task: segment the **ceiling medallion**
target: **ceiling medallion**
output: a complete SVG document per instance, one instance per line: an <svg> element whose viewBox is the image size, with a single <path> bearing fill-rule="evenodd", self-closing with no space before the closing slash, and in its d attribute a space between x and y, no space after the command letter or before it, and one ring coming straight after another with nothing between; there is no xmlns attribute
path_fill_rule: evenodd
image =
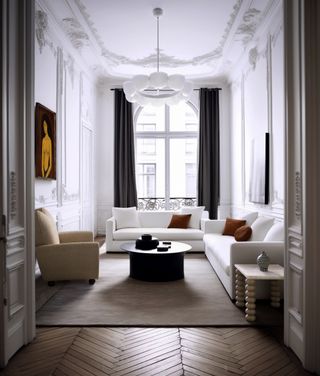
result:
<svg viewBox="0 0 320 376"><path fill-rule="evenodd" d="M132 103L137 103L142 106L150 105L157 106L177 104L182 101L187 101L191 96L193 89L193 85L191 81L187 81L184 76L179 74L169 75L166 73L159 70L160 53L159 44L159 19L163 12L164 11L160 8L153 9L153 14L157 20L157 71L152 73L149 75L138 75L133 77L132 80L124 82L123 87L125 94L127 100Z"/></svg>

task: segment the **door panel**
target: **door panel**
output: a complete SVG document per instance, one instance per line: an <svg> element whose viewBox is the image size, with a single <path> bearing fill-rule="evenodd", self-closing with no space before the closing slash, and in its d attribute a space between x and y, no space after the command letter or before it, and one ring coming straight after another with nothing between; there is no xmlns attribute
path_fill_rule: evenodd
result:
<svg viewBox="0 0 320 376"><path fill-rule="evenodd" d="M31 149L26 144L26 139L30 140L30 135L32 128L30 121L32 118L30 108L26 109L27 104L33 106L31 85L30 81L26 84L27 76L33 69L30 63L31 51L26 51L26 34L31 39L34 35L30 31L31 22L27 17L31 17L33 8L31 0L9 0L1 2L2 12L2 26L1 55L7 57L1 61L1 125L0 129L1 139L1 149L0 206L2 222L1 233L1 272L0 313L1 326L0 337L0 366L4 367L12 355L22 346L33 338L28 335L33 332L27 325L27 312L32 312L32 304L34 292L27 283L26 272L32 273L33 268L27 265L26 228L26 195L27 189L26 168L30 172L31 160L27 155L27 149L31 154ZM28 193L33 179L28 178ZM32 224L28 231L33 232ZM28 249L32 255L32 247ZM32 217L29 212L28 220ZM27 258L32 261L32 256Z"/></svg>

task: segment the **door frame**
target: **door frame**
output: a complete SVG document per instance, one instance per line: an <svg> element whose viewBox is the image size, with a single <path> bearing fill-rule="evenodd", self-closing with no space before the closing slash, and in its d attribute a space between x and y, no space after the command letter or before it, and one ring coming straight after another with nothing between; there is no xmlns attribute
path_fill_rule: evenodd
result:
<svg viewBox="0 0 320 376"><path fill-rule="evenodd" d="M36 334L36 329L35 310L36 306L35 301L35 225L34 221L35 199L35 107L34 93L35 75L35 52L34 48L35 40L35 0L25 0L25 15L26 21L25 44L26 48L25 53L25 99L26 133L26 223L26 274L27 292L26 296L28 301L26 319L26 336L25 340L27 344L32 341Z"/></svg>

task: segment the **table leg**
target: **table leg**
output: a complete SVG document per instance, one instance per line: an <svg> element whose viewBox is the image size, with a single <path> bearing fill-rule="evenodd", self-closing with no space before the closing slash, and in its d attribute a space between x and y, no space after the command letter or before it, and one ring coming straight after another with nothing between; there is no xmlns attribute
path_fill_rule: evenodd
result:
<svg viewBox="0 0 320 376"><path fill-rule="evenodd" d="M245 305L245 279L243 275L236 269L235 271L236 283L236 306L240 307L244 307Z"/></svg>
<svg viewBox="0 0 320 376"><path fill-rule="evenodd" d="M246 311L246 317L247 321L255 321L256 319L256 307L255 300L256 302L255 293L255 280L250 279L246 279L246 283L245 288L246 288L245 292L245 296L246 304L245 303L246 308L245 313Z"/></svg>
<svg viewBox="0 0 320 376"><path fill-rule="evenodd" d="M276 308L280 307L280 281L276 280L272 280L271 283L271 306Z"/></svg>

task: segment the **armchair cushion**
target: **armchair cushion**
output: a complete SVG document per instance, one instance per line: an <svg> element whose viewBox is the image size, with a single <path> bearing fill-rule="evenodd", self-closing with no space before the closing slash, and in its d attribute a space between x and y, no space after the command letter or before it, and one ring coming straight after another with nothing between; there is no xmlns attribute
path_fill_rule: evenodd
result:
<svg viewBox="0 0 320 376"><path fill-rule="evenodd" d="M81 242L93 242L93 233L90 231L67 231L65 232L59 232L59 235L60 243L64 243Z"/></svg>
<svg viewBox="0 0 320 376"><path fill-rule="evenodd" d="M35 236L36 246L50 244L59 244L60 242L58 233L55 222L52 217L47 210L39 209L35 211L35 229L36 231Z"/></svg>
<svg viewBox="0 0 320 376"><path fill-rule="evenodd" d="M99 277L99 244L94 242L90 243L74 242L72 243L44 245L36 247L36 256L38 261L42 276L45 281L71 280L80 279L95 279Z"/></svg>

